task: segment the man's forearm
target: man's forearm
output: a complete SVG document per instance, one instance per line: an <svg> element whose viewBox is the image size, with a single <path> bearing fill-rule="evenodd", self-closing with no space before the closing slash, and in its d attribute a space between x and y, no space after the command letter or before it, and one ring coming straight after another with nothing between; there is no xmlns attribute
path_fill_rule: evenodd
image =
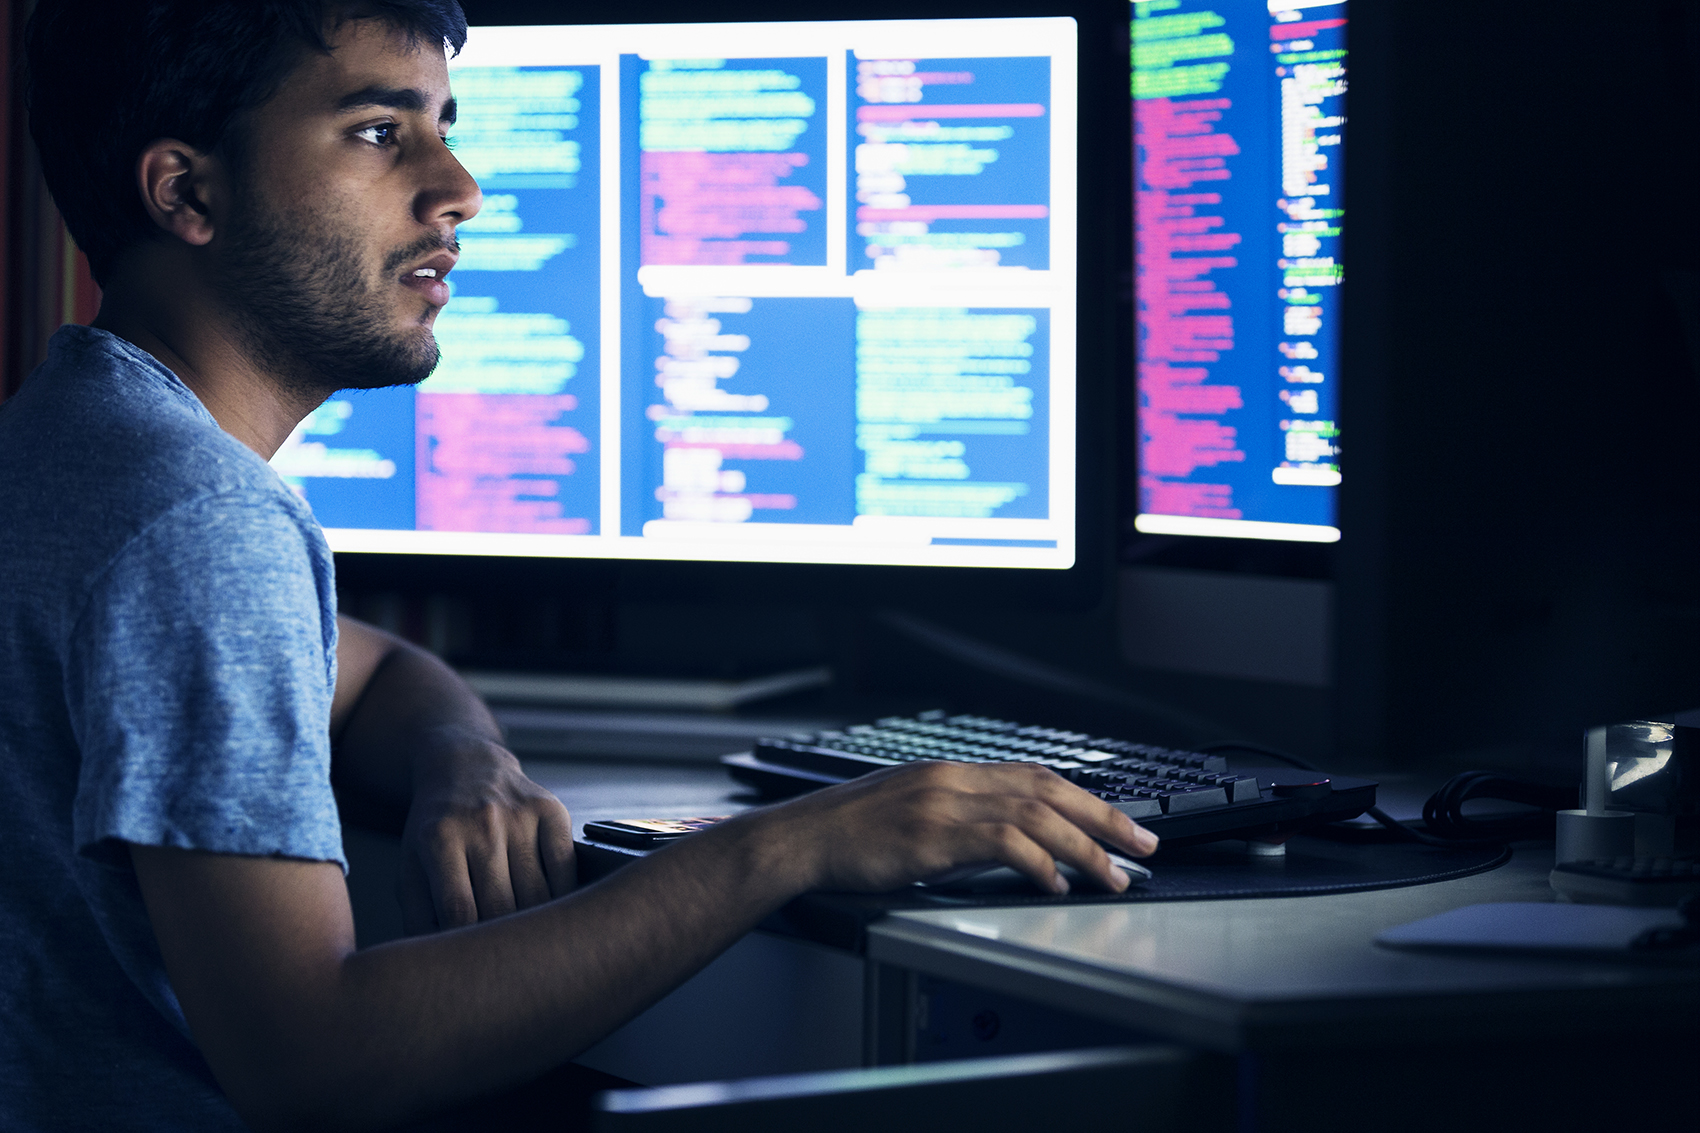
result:
<svg viewBox="0 0 1700 1133"><path fill-rule="evenodd" d="M1055 864L1065 861L1113 892L1128 884L1095 839L1140 856L1154 850L1157 840L1107 804L1038 766L917 763L883 771L729 821L652 855L581 893L487 924L356 952L346 889L335 865L134 846L132 858L167 969L199 1046L244 1116L257 1125L378 1125L530 1077L580 1051L689 975L786 899L813 888L882 892L971 862L1002 861L1058 893L1068 889Z"/></svg>
<svg viewBox="0 0 1700 1133"><path fill-rule="evenodd" d="M382 653L352 701L343 718L333 721L333 776L339 787L387 810L397 820L411 802L421 772L430 771L433 762L453 758L456 753L502 743L500 729L482 701L447 665L426 651L386 637L382 641ZM377 632L343 620L344 633ZM368 650L376 643L362 642Z"/></svg>
<svg viewBox="0 0 1700 1133"><path fill-rule="evenodd" d="M764 842L728 829L720 839L705 839L684 853L660 853L566 899L482 926L375 949L350 957L344 971L354 1001L376 1006L402 1000L413 1019L385 1018L366 1057L381 1056L388 1039L406 1034L434 1035L433 1049L418 1051L418 1062L460 1077L460 1089L474 1081L486 1089L518 1084L580 1053L694 973L808 884L790 867L763 854ZM392 1113L432 1080L413 1067L410 1087L380 1102ZM448 994L429 1004L411 993L422 968Z"/></svg>
<svg viewBox="0 0 1700 1133"><path fill-rule="evenodd" d="M477 1092L516 1084L566 1060L654 1001L810 882L794 855L776 855L758 820L730 825L632 865L604 882L560 901L475 927L354 951L350 931L340 954L280 980L239 1013L209 991L221 981L177 980L176 973L215 970L229 961L215 952L214 934L164 932L160 941L191 1026L228 1093L251 1122L263 1125L380 1125ZM138 848L137 867L155 924L190 924L229 905L252 909L245 872L278 864ZM342 887L334 867L290 863L320 876L297 878L295 888ZM211 912L172 907L186 892L198 893ZM298 930L282 922L250 926L259 935L287 935ZM318 900L332 916L336 894L325 892ZM187 871L191 885L161 879Z"/></svg>
<svg viewBox="0 0 1700 1133"><path fill-rule="evenodd" d="M359 824L401 831L405 843L398 894L408 932L465 925L535 905L569 892L576 882L569 815L557 798L524 775L517 759L502 744L499 728L481 700L454 672L433 655L356 621L342 617L337 707L333 709L333 779L349 815Z"/></svg>

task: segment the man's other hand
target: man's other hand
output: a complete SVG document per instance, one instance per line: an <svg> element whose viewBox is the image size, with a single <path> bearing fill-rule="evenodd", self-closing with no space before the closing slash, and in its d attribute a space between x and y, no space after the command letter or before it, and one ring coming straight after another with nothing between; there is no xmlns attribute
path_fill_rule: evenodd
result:
<svg viewBox="0 0 1700 1133"><path fill-rule="evenodd" d="M571 824L566 808L548 791L525 776L515 756L502 745L500 728L478 696L441 660L403 640L347 616L339 616L338 681L332 713L333 779L340 788L381 804L390 814L406 816L403 831L404 862L397 892L409 935L465 925L540 904L573 889L575 877Z"/></svg>
<svg viewBox="0 0 1700 1133"><path fill-rule="evenodd" d="M1135 856L1147 856L1157 848L1157 837L1114 808L1043 767L1029 764L970 765L927 761L878 772L765 811L756 820L770 825L771 852L803 872L798 879L803 888L880 891L939 876L962 866L996 862L1017 869L1049 892L1064 893L1069 887L1055 863L1066 862L1110 892L1121 892L1130 881L1111 861L1099 840Z"/></svg>
<svg viewBox="0 0 1700 1133"><path fill-rule="evenodd" d="M573 889L576 877L571 822L567 809L552 793L527 777L510 751L478 734L465 734L444 740L440 754L415 762L415 788L403 835L403 865L396 889L408 934L471 924L544 903Z"/></svg>

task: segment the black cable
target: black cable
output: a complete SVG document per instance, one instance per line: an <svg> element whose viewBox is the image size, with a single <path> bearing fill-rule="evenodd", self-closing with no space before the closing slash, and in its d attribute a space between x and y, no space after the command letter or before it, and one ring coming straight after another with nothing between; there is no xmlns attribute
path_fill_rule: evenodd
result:
<svg viewBox="0 0 1700 1133"><path fill-rule="evenodd" d="M1501 846L1513 840L1552 837L1555 811L1576 806L1576 792L1488 771L1470 771L1454 776L1424 802L1423 819L1429 833L1413 829L1374 806L1364 812L1385 827L1410 841L1450 848L1483 848ZM1198 748L1204 755L1234 750L1271 758L1299 769L1320 773L1321 769L1294 755L1258 744L1225 742ZM1538 808L1528 814L1473 819L1462 812L1463 803L1479 797L1514 802Z"/></svg>
<svg viewBox="0 0 1700 1133"><path fill-rule="evenodd" d="M1450 838L1496 838L1503 841L1553 836L1556 811L1577 806L1577 789L1558 788L1489 771L1470 771L1454 776L1425 802L1423 813L1425 825L1440 836ZM1537 808L1529 813L1473 819L1463 813L1463 804L1473 798L1485 798L1518 803Z"/></svg>

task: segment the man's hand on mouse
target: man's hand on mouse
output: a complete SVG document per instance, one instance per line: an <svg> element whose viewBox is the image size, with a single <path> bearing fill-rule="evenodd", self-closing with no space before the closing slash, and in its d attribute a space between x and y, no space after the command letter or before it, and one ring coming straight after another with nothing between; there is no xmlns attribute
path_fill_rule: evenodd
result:
<svg viewBox="0 0 1700 1133"><path fill-rule="evenodd" d="M800 889L885 891L971 863L997 861L1020 871L1048 892L1065 893L1069 887L1056 865L1065 862L1113 893L1125 890L1130 880L1096 841L1103 841L1134 857L1146 857L1157 848L1157 837L1114 808L1043 767L1027 764L964 764L924 762L878 772L753 815L750 820L766 824L783 849L784 868L800 870Z"/></svg>

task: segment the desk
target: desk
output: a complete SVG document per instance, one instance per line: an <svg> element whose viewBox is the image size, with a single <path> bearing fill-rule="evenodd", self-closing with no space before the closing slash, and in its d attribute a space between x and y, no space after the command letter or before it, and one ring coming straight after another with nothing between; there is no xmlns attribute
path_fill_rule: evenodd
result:
<svg viewBox="0 0 1700 1133"><path fill-rule="evenodd" d="M1246 1127L1281 1128L1265 1111L1314 1117L1315 1070L1359 1083L1369 1094L1330 1087L1341 1110L1402 1104L1431 1117L1435 1091L1477 1087L1525 1099L1535 1092L1571 1103L1569 1077L1598 1080L1602 1071L1589 1056L1628 1059L1619 1081L1637 1084L1646 1075L1692 1082L1700 1006L1700 971L1621 964L1437 955L1385 950L1371 942L1380 929L1481 901L1549 901L1547 850L1523 847L1509 865L1488 873L1420 887L1299 898L892 911L867 928L865 952L801 939L796 933L754 932L678 990L580 1058L586 1064L649 1085L874 1065L916 1057L913 1037L929 979L1008 997L1045 1011L1053 1049L1103 1043L1105 1028L1124 1028L1240 1060L1242 1103L1259 1116ZM526 771L558 794L573 812L576 835L589 819L735 813L754 804L716 768L628 763L529 763ZM1488 1111L1502 1129L1520 1122Z"/></svg>
<svg viewBox="0 0 1700 1133"><path fill-rule="evenodd" d="M1367 1043L1449 1041L1463 1032L1480 1039L1507 1040L1692 1028L1700 1014L1700 970L1639 964L1426 953L1385 949L1372 941L1381 930L1465 905L1505 901L1550 901L1551 846L1525 845L1501 869L1456 880L1398 889L1297 898L894 912L868 929L868 956L872 961L963 982L1226 1054Z"/></svg>
<svg viewBox="0 0 1700 1133"><path fill-rule="evenodd" d="M1372 943L1382 929L1464 905L1497 901L1549 901L1550 847L1525 845L1500 870L1447 882L1393 890L1281 899L893 912L867 930L869 962L946 978L1140 1030L1225 1057L1222 1079L1232 1082L1238 1129L1272 1133L1366 1126L1380 1130L1539 1130L1680 1127L1700 1063L1700 969L1603 962L1394 951Z"/></svg>

